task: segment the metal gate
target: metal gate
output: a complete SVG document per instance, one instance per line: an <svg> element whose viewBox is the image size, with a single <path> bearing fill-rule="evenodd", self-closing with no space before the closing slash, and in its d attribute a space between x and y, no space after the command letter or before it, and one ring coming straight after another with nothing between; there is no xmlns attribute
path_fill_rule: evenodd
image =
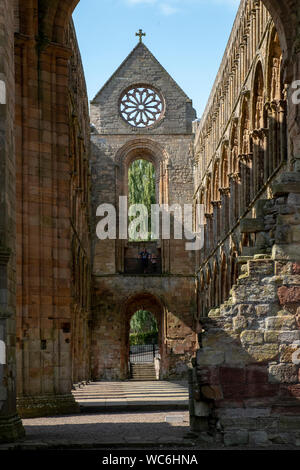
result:
<svg viewBox="0 0 300 470"><path fill-rule="evenodd" d="M129 359L131 364L140 363L153 363L155 358L160 356L159 355L159 346L157 345L137 345L133 346L130 346L130 355Z"/></svg>

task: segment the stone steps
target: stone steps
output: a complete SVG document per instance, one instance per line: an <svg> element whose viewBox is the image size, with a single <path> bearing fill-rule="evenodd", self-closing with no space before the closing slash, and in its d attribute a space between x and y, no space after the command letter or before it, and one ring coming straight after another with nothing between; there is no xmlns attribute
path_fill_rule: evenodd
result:
<svg viewBox="0 0 300 470"><path fill-rule="evenodd" d="M155 381L156 379L156 375L155 368L153 363L141 363L139 364L131 364L131 380L136 381Z"/></svg>
<svg viewBox="0 0 300 470"><path fill-rule="evenodd" d="M107 382L103 381L99 382L94 382L81 389L73 390L73 395L80 408L83 413L124 412L156 411L173 410L187 410L189 405L188 396L188 385L186 381L171 382L167 381L143 381L127 380L129 381Z"/></svg>

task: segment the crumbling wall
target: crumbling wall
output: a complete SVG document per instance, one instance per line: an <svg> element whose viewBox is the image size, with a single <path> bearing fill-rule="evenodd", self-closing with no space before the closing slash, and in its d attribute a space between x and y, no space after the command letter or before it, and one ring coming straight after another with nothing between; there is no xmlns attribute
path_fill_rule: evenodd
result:
<svg viewBox="0 0 300 470"><path fill-rule="evenodd" d="M300 243L299 235L300 223L300 173L284 173L279 181L273 184L273 199L265 202L264 208L265 216L260 220L262 232L272 237L274 243L272 255L263 255L257 254L252 257L238 259L242 265L241 274L236 285L232 289L230 299L219 308L210 311L208 318L202 318L201 347L197 353L197 358L195 362L191 421L193 429L203 432L204 439L208 430L217 441L228 445L268 445L272 443L300 445L300 387L299 383L300 347ZM270 227L270 212L273 216L273 223Z"/></svg>

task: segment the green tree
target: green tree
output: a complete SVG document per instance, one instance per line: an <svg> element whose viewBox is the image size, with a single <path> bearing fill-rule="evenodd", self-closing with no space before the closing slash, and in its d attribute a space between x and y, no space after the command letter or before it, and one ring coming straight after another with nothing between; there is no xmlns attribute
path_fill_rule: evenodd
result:
<svg viewBox="0 0 300 470"><path fill-rule="evenodd" d="M148 233L148 241L151 237L151 205L156 203L155 173L155 169L152 163L146 160L139 159L133 162L130 167L128 174L129 196L129 205L137 204L141 204L145 205L148 211L149 218L148 223L149 232Z"/></svg>
<svg viewBox="0 0 300 470"><path fill-rule="evenodd" d="M158 343L158 326L155 317L149 311L140 310L135 313L131 319L130 324L130 345L145 344L153 344Z"/></svg>
<svg viewBox="0 0 300 470"><path fill-rule="evenodd" d="M158 331L157 323L155 318L154 317L151 312L142 310L140 310L135 313L131 319L130 326L130 332L133 333L154 333Z"/></svg>

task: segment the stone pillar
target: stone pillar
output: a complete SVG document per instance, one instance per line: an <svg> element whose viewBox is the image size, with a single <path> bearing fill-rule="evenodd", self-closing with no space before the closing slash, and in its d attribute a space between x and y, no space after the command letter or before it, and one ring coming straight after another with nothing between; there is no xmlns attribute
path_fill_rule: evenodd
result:
<svg viewBox="0 0 300 470"><path fill-rule="evenodd" d="M9 442L25 436L25 432L20 419L16 411L16 367L15 346L16 342L15 321L15 312L8 304L8 288L9 284L8 277L10 269L9 262L11 253L10 249L4 247L0 247L0 442Z"/></svg>
<svg viewBox="0 0 300 470"><path fill-rule="evenodd" d="M236 184L235 179L233 174L231 173L229 176L229 182L230 194L231 196L229 200L229 222L230 226L233 226L236 219L235 216L235 209L236 189Z"/></svg>
<svg viewBox="0 0 300 470"><path fill-rule="evenodd" d="M218 242L220 235L220 201L212 201L213 211L212 225L213 241L213 242L215 246Z"/></svg>
<svg viewBox="0 0 300 470"><path fill-rule="evenodd" d="M18 410L22 416L36 416L76 412L78 408L71 393L72 383L72 315L71 267L70 182L69 147L69 100L68 87L70 50L57 44L36 42L35 37L18 35L16 39L16 60L17 112L16 127L17 131L18 195L17 199L18 221L17 233L18 241L17 257L18 269L18 370L19 374L18 387Z"/></svg>
<svg viewBox="0 0 300 470"><path fill-rule="evenodd" d="M16 249L15 228L16 223L15 200L15 182L14 125L15 90L14 81L14 28L13 3L8 0L0 0L0 54L1 58L0 65L0 442L9 442L24 436L24 431L21 421L16 412L16 357L15 353L16 335L16 301L15 297L16 285L15 253Z"/></svg>
<svg viewBox="0 0 300 470"><path fill-rule="evenodd" d="M225 187L227 188L221 188L220 191L221 197L222 219L221 225L222 229L221 228L222 236L224 236L229 231L229 227L233 225L233 222L231 222L231 218L230 201L230 196L231 192L230 191L230 187Z"/></svg>
<svg viewBox="0 0 300 470"><path fill-rule="evenodd" d="M278 106L278 114L279 130L280 150L279 148L278 164L286 161L287 159L287 128L286 124L287 110L287 104L286 100L280 100Z"/></svg>

